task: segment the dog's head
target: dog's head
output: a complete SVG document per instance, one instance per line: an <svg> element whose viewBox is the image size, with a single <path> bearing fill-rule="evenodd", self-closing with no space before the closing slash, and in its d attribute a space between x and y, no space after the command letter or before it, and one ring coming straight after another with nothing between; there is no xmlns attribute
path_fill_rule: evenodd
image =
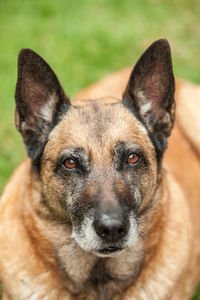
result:
<svg viewBox="0 0 200 300"><path fill-rule="evenodd" d="M69 99L65 94L55 74L43 59L31 50L27 49L22 50L19 55L18 78L16 90L16 127L22 134L28 155L37 169L41 184L41 198L53 219L72 225L72 236L77 242L81 248L100 256L110 256L127 247L132 247L136 245L139 233L139 220L141 212L152 202L155 193L160 165L174 121L174 80L172 68L170 49L167 40L159 40L151 45L141 57L133 69L127 86L121 100L107 98L91 101L79 101L71 104Z"/></svg>

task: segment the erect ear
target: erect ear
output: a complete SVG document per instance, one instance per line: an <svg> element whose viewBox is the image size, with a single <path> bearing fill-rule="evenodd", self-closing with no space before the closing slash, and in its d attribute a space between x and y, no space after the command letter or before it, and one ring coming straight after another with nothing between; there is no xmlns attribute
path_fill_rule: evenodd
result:
<svg viewBox="0 0 200 300"><path fill-rule="evenodd" d="M175 109L174 96L175 87L170 48L168 41L164 39L162 39L153 43L142 55L132 71L129 81L124 93L122 102L127 106L133 109L140 120L144 124L148 131L150 136L155 144L157 153L161 155L166 148L167 144L167 138L170 134L174 123L174 113Z"/></svg>
<svg viewBox="0 0 200 300"><path fill-rule="evenodd" d="M16 103L15 122L17 128L22 135L25 143L28 156L34 161L38 159L48 139L49 133L56 124L58 123L61 116L67 109L70 104L69 100L65 95L63 90L56 76L50 67L40 56L30 49L22 49L19 54L18 63L18 78L15 95Z"/></svg>

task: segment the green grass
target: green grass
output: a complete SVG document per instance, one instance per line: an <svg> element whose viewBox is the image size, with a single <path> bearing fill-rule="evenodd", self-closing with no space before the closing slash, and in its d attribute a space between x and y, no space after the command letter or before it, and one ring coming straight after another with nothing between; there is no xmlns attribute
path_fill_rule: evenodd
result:
<svg viewBox="0 0 200 300"><path fill-rule="evenodd" d="M8 0L0 2L0 81L1 85L0 102L0 193L12 171L19 163L24 155L24 149L22 141L14 126L14 94L16 79L17 56L20 49L24 47L32 48L48 61L57 74L68 95L72 95L83 87L101 78L105 75L128 65L135 63L139 56L150 43L159 38L164 37L168 39L172 48L174 69L176 76L200 83L200 27L199 22L200 2L196 0L135 0L55 0Z"/></svg>
<svg viewBox="0 0 200 300"><path fill-rule="evenodd" d="M138 57L151 42L161 37L168 38L172 47L175 75L196 82L200 82L200 62L199 58L200 42L200 33L199 18L200 2L196 0L175 0L167 1L151 0L147 1L117 0L78 0L74 1L68 0L59 0L55 1L45 0L20 0L0 1L0 80L1 84L0 107L0 192L8 179L9 175L23 157L24 153L22 142L14 126L14 94L16 79L16 70L17 56L20 49L24 47L32 48L47 60L57 73L67 93L71 95L83 87L99 79L108 73L119 69L127 65L134 64Z"/></svg>

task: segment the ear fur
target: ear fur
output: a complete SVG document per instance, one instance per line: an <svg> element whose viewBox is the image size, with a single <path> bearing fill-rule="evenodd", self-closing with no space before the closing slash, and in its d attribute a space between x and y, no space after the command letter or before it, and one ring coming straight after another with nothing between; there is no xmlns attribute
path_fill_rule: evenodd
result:
<svg viewBox="0 0 200 300"><path fill-rule="evenodd" d="M170 47L168 41L164 39L160 39L152 44L144 53L137 62L132 72L127 86L124 93L122 102L128 107L132 108L140 121L144 124L148 131L150 136L154 143L157 153L160 159L167 146L167 138L170 134L174 124L175 106L174 98L175 84L172 66Z"/></svg>
<svg viewBox="0 0 200 300"><path fill-rule="evenodd" d="M22 49L18 58L18 78L15 95L16 102L15 123L18 130L22 135L25 143L28 156L34 161L35 161L39 158L48 139L49 133L52 129L59 121L62 114L67 110L70 105L70 101L65 94L56 76L50 67L40 56L30 49Z"/></svg>

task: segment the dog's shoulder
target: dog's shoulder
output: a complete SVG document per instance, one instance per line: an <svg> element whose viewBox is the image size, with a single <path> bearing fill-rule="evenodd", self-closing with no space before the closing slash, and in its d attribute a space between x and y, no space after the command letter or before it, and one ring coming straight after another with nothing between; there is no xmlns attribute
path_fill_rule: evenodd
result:
<svg viewBox="0 0 200 300"><path fill-rule="evenodd" d="M13 173L9 181L5 187L0 200L0 214L4 215L2 212L4 208L8 207L10 202L11 207L13 205L12 201L17 201L20 193L24 187L25 182L27 181L28 175L30 171L31 166L31 162L29 158L26 157L23 162L19 165Z"/></svg>

